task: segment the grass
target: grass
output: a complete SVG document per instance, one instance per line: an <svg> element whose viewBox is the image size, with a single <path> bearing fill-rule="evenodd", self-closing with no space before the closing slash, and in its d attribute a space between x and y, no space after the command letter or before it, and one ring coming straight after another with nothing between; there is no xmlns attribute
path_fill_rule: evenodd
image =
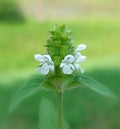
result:
<svg viewBox="0 0 120 129"><path fill-rule="evenodd" d="M89 74L108 87L118 96L118 101L116 102L113 100L100 96L93 92L87 89L83 88L71 90L66 92L64 96L65 97L63 107L64 105L64 109L65 117L72 129L97 129L119 129L120 127L119 123L120 115L120 103L119 99L120 95L120 89L119 87L120 83L119 79L120 75L120 62L119 58L120 52L119 50L120 46L120 40L119 36L120 32L120 25L119 20L90 20L86 19L86 20L71 21L67 22L57 21L57 23L65 23L72 29L73 33L73 37L75 41L75 46L80 43L85 43L88 45L88 49L84 53L88 58L86 62L82 64L82 65ZM35 73L35 68L39 63L33 60L33 55L37 53L46 53L44 46L46 42L48 35L48 29L49 31L54 23L50 21L46 22L32 22L34 21L21 24L10 24L0 23L0 129L38 129L38 110L41 96L45 96L53 101L52 99L53 93L40 93L36 94L33 98L30 98L22 103L18 109L12 114L8 114L9 103L13 95L21 84L24 82L25 78Z"/></svg>

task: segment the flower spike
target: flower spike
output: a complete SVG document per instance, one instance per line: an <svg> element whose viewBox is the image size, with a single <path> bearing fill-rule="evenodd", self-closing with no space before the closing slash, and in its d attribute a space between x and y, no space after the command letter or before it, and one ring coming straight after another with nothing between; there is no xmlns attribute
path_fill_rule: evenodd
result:
<svg viewBox="0 0 120 129"><path fill-rule="evenodd" d="M47 46L46 44L48 55L43 55L37 54L34 56L35 60L39 61L40 63L40 64L37 69L39 72L46 75L49 74L50 71L52 71L55 76L59 76L61 73L61 69L64 74L68 74L68 75L73 73L73 71L78 70L80 70L82 74L84 71L83 67L82 69L81 67L79 63L80 63L86 60L87 57L81 54L80 51L85 50L87 46L85 45L87 44L81 44L75 49L73 45L74 45L74 40L73 40L71 35L72 31L71 30L68 26L64 25L59 25L61 26L56 25L48 32L50 33L49 38L47 41Z"/></svg>

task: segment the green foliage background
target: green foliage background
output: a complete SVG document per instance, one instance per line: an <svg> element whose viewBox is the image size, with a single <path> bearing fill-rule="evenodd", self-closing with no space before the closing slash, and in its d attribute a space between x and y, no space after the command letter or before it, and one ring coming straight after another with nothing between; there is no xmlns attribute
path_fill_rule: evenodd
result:
<svg viewBox="0 0 120 129"><path fill-rule="evenodd" d="M21 22L25 21L25 18L22 12L21 11L21 10L18 4L15 0L0 0L0 21L7 22Z"/></svg>

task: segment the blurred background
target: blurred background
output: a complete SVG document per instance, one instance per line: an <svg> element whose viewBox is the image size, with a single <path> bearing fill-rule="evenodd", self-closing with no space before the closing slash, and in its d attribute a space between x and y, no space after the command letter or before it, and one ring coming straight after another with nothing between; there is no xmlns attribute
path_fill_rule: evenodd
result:
<svg viewBox="0 0 120 129"><path fill-rule="evenodd" d="M12 97L18 88L22 85L24 81L36 72L36 67L39 63L34 60L33 55L37 53L47 53L44 46L48 37L48 30L50 30L54 24L66 24L72 29L73 33L73 38L75 41L75 46L81 43L85 43L88 47L84 54L88 57L86 61L82 64L87 74L93 77L103 84L109 88L115 93L118 98L117 101L99 95L92 91L88 89L83 88L71 90L64 93L64 100L63 104L64 110L64 116L66 120L72 129L120 129L120 60L120 0L50 0L0 0L0 129L38 129L38 121L39 123L38 115L39 105L41 97L44 96L54 102L55 94L50 92L44 93L39 93L32 97L26 100L11 114L8 113L9 104Z"/></svg>

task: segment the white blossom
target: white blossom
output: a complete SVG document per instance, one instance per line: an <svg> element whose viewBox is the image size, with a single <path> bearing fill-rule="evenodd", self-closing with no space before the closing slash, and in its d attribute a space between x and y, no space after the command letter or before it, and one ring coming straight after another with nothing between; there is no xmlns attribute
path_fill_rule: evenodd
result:
<svg viewBox="0 0 120 129"><path fill-rule="evenodd" d="M80 63L86 60L87 57L81 54L79 51L84 50L86 49L86 45L85 44L81 44L75 49L74 56L73 55L69 55L65 56L64 60L63 58L61 65L60 63L60 68L62 68L63 73L66 74L72 74L74 70L80 70L82 74L84 71L83 67L82 69L81 67L79 63Z"/></svg>
<svg viewBox="0 0 120 129"><path fill-rule="evenodd" d="M84 73L84 69L81 67L79 63L84 62L85 61L87 57L83 55L82 56L79 52L75 54L75 59L74 63L75 69L80 69L81 73Z"/></svg>
<svg viewBox="0 0 120 129"><path fill-rule="evenodd" d="M74 60L74 56L72 55L68 55L66 56L65 56L64 60L63 58L61 65L60 63L60 68L62 68L63 73L66 74L71 74L73 71L75 69L73 64Z"/></svg>
<svg viewBox="0 0 120 129"><path fill-rule="evenodd" d="M54 71L54 63L51 58L50 55L43 55L38 54L34 55L35 60L39 61L40 62L40 66L38 66L37 70L42 74L43 74L47 75L49 72L50 71Z"/></svg>
<svg viewBox="0 0 120 129"><path fill-rule="evenodd" d="M85 50L87 48L86 44L82 44L78 45L79 46L75 49L75 53L76 53L80 51Z"/></svg>

